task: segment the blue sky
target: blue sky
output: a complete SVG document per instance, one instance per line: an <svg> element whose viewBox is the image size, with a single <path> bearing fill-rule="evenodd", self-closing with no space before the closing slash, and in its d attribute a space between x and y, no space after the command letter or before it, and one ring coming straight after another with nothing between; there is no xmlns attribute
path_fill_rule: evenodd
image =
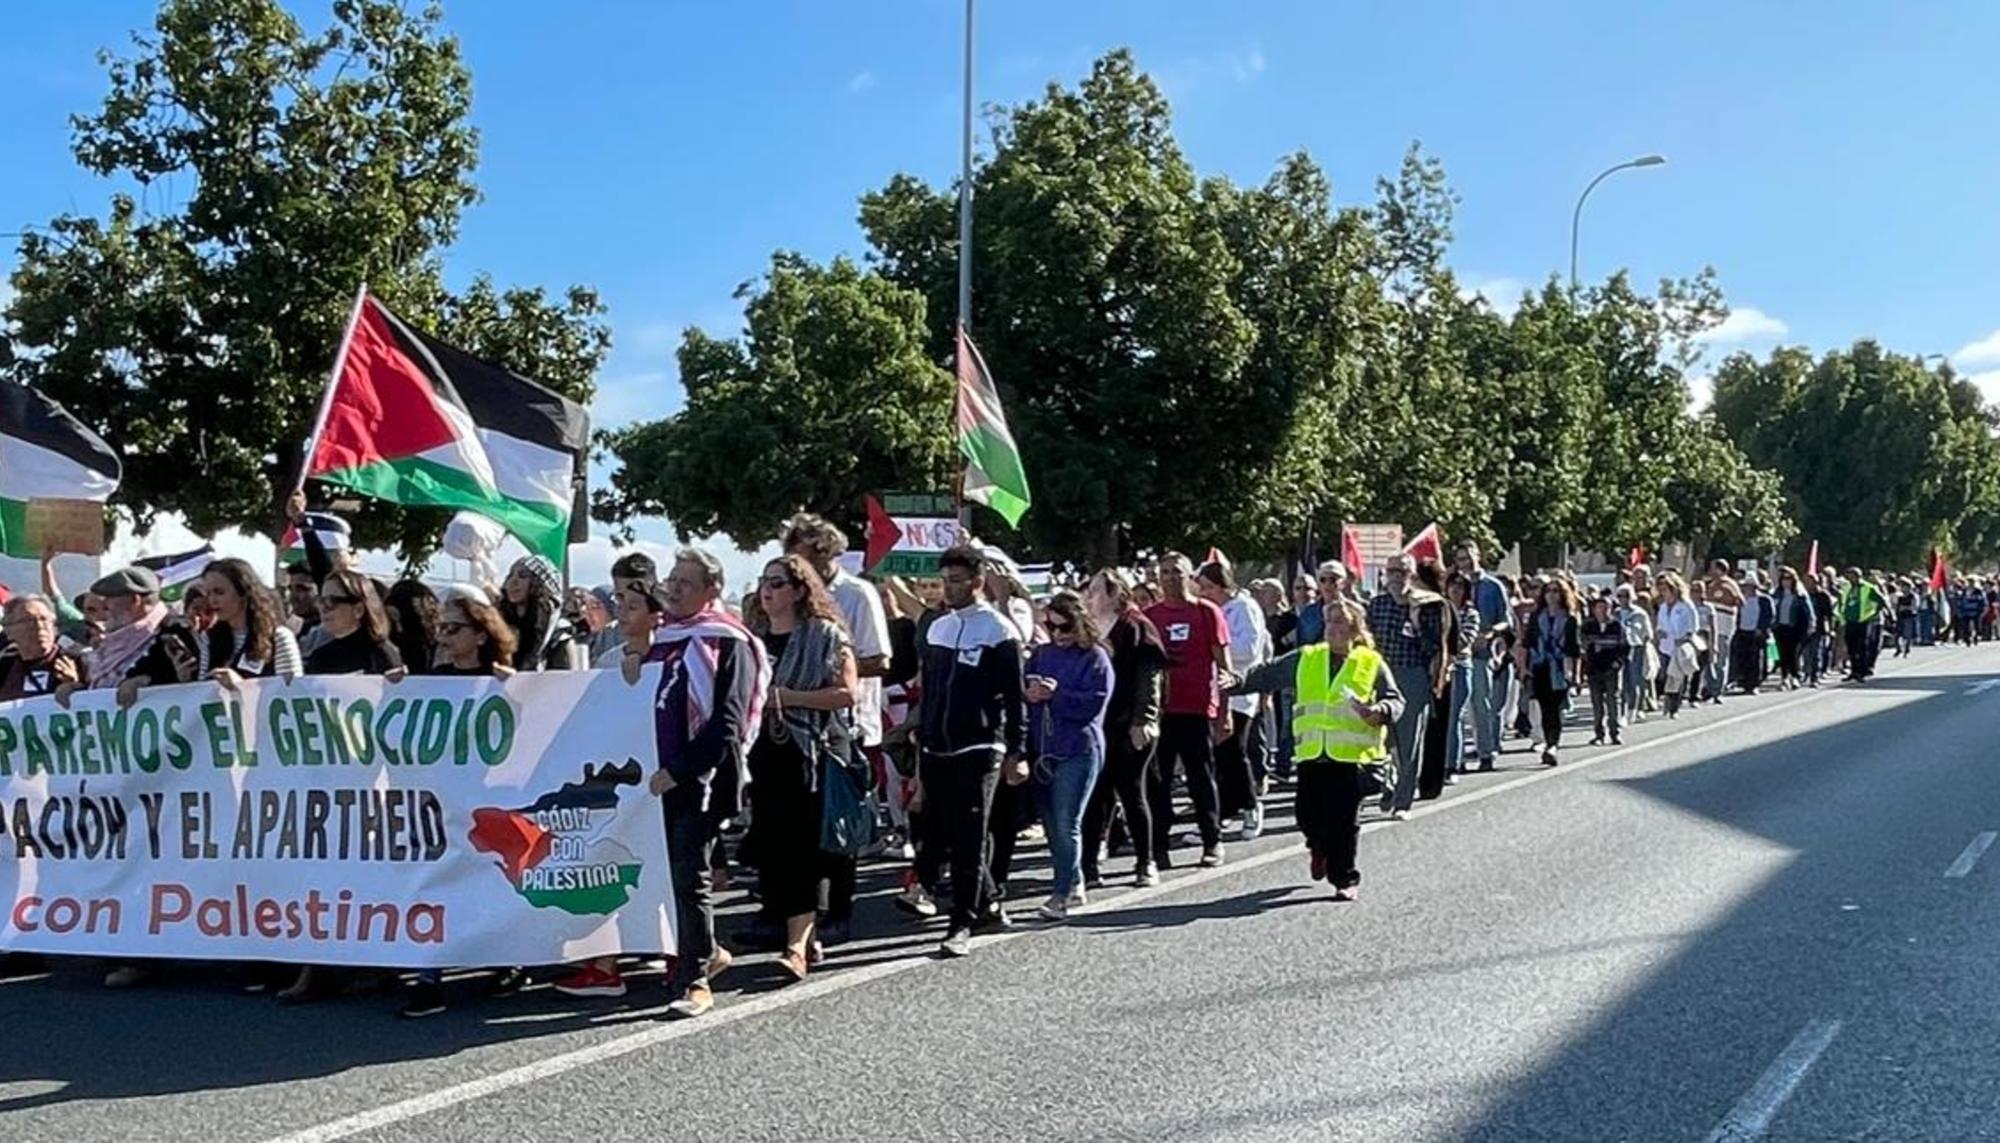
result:
<svg viewBox="0 0 2000 1143"><path fill-rule="evenodd" d="M1567 266L1569 213L1580 188L1605 165L1655 150L1669 165L1617 175L1593 195L1583 223L1584 276L1627 267L1643 282L1713 264L1737 313L1716 347L1763 350L1780 341L1822 348L1873 335L1901 352L1951 354L2000 398L1999 149L1990 145L2000 101L1982 58L2000 38L2000 5L1982 3L1358 4L1184 0L985 0L980 15L978 98L1008 104L1081 76L1095 55L1127 45L1168 91L1180 141L1199 171L1259 182L1283 154L1304 148L1329 170L1342 202L1364 202L1413 137L1444 160L1463 199L1452 261L1463 279L1502 297ZM961 5L953 0L854 0L844 3L455 0L446 12L473 71L484 202L472 209L448 265L460 279L483 269L506 283L596 285L611 306L616 342L596 413L601 424L664 414L679 405L672 353L682 326L735 329L734 286L757 273L775 248L860 255L855 199L900 169L942 182L956 169ZM66 114L95 105L104 85L91 54L151 20L149 0L46 0L11 7L0 49L0 232L68 210L101 211L106 191L69 160ZM294 10L315 22L324 4L295 0Z"/></svg>

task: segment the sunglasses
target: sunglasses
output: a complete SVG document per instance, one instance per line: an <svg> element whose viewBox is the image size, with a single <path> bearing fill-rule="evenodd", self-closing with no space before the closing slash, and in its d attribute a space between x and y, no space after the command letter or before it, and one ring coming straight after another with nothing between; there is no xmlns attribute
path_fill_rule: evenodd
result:
<svg viewBox="0 0 2000 1143"><path fill-rule="evenodd" d="M342 595L322 595L319 600L323 606L356 605L360 601L354 597Z"/></svg>
<svg viewBox="0 0 2000 1143"><path fill-rule="evenodd" d="M1053 634L1057 634L1068 633L1074 630L1074 624L1069 622L1062 622L1050 621L1046 623L1047 630Z"/></svg>
<svg viewBox="0 0 2000 1143"><path fill-rule="evenodd" d="M765 577L760 582L763 588L774 590L789 588L797 585L787 577Z"/></svg>
<svg viewBox="0 0 2000 1143"><path fill-rule="evenodd" d="M453 621L446 621L439 624L437 629L440 635L453 635L471 628L471 624Z"/></svg>

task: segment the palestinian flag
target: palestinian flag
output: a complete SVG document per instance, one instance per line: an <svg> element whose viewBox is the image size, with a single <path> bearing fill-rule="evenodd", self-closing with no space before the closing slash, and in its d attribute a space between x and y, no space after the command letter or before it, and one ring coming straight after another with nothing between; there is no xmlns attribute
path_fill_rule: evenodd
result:
<svg viewBox="0 0 2000 1143"><path fill-rule="evenodd" d="M185 552L147 556L134 561L134 565L151 569L160 579L162 586L161 598L167 602L176 602L184 595L187 585L197 579L210 562L217 558L212 545L204 544L201 548Z"/></svg>
<svg viewBox="0 0 2000 1143"><path fill-rule="evenodd" d="M1017 526L1020 518L1031 506L1031 497L1018 448L1005 420L997 390L979 352L961 325L957 330L956 361L957 386L956 417L959 450L967 462L963 488L963 498L986 505L1006 519L1010 527Z"/></svg>
<svg viewBox="0 0 2000 1143"><path fill-rule="evenodd" d="M121 474L120 460L110 446L57 403L24 384L0 381L0 552L18 558L39 559L41 545L28 533L28 501L46 499L103 502L118 488Z"/></svg>
<svg viewBox="0 0 2000 1143"><path fill-rule="evenodd" d="M518 374L481 360L418 330L364 292L339 356L304 475L395 503L472 511L496 521L529 548L563 565L588 437L588 415L581 406Z"/></svg>

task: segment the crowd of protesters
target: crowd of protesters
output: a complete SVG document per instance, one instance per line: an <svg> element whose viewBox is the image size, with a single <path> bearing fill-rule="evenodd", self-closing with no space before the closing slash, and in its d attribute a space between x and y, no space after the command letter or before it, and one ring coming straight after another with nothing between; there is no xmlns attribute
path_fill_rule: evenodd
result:
<svg viewBox="0 0 2000 1143"><path fill-rule="evenodd" d="M861 862L901 867L896 906L924 922L942 916L941 956L967 956L976 934L1012 926L1016 843L1038 833L1050 854L1050 885L1032 916L1058 924L1109 882L1112 858L1129 853L1131 885L1153 886L1186 855L1204 869L1226 864L1225 843L1260 837L1271 798L1288 786L1312 876L1343 902L1359 897L1358 836L1364 806L1398 822L1470 773L1493 770L1510 739L1553 768L1587 725L1590 746L1620 745L1629 726L1739 694L1869 680L1882 653L1995 638L2000 579L1737 567L1721 560L1694 574L1635 565L1588 586L1571 573L1496 575L1468 543L1451 560L1390 556L1371 592L1338 560L1294 580L1240 583L1228 560L1167 553L1143 568L1105 568L1038 599L999 550L967 545L942 554L935 581L869 583L842 567L846 536L816 516L792 520L777 557L734 596L714 555L684 548L667 567L636 551L616 561L608 586L567 588L549 560L524 556L497 585L380 582L357 569L342 524L292 501L306 557L285 569L282 596L241 559L215 559L170 607L158 576L142 566L114 570L68 601L44 561L44 591L5 602L0 701L105 688L128 707L147 686L323 675L508 677L518 672L607 668L636 681L645 662L703 664L667 672L656 719L660 764L648 787L662 801L680 949L667 962L668 1015L688 1019L711 1010L714 980L743 951L772 951L786 979L802 980L849 937ZM537 970L495 965L485 990L504 995L542 976L567 996L624 996L628 986L618 957ZM301 1004L382 979L380 973L244 965L242 987ZM442 976L429 970L402 979L402 1014L427 1017L447 1007ZM756 913L732 934L716 931L717 894L752 894ZM134 988L156 975L153 964L106 965L107 987Z"/></svg>

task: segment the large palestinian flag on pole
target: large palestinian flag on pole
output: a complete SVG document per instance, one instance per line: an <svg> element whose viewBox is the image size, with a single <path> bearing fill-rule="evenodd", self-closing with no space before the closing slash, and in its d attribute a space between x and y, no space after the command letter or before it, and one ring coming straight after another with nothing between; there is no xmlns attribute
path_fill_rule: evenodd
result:
<svg viewBox="0 0 2000 1143"><path fill-rule="evenodd" d="M1031 497L1018 449L1007 424L997 390L979 352L961 325L957 330L956 357L957 392L956 417L959 450L967 462L963 486L963 498L984 504L1001 515L1012 528L1031 505Z"/></svg>
<svg viewBox="0 0 2000 1143"><path fill-rule="evenodd" d="M27 528L29 500L59 500L103 502L118 488L122 469L117 454L96 434L52 400L24 384L0 381L0 552L18 558L39 558L42 552Z"/></svg>
<svg viewBox="0 0 2000 1143"><path fill-rule="evenodd" d="M498 522L530 549L563 566L588 436L588 414L581 406L520 375L484 361L427 335L397 316L363 290L341 349L309 452L304 475L392 502L472 511Z"/></svg>

